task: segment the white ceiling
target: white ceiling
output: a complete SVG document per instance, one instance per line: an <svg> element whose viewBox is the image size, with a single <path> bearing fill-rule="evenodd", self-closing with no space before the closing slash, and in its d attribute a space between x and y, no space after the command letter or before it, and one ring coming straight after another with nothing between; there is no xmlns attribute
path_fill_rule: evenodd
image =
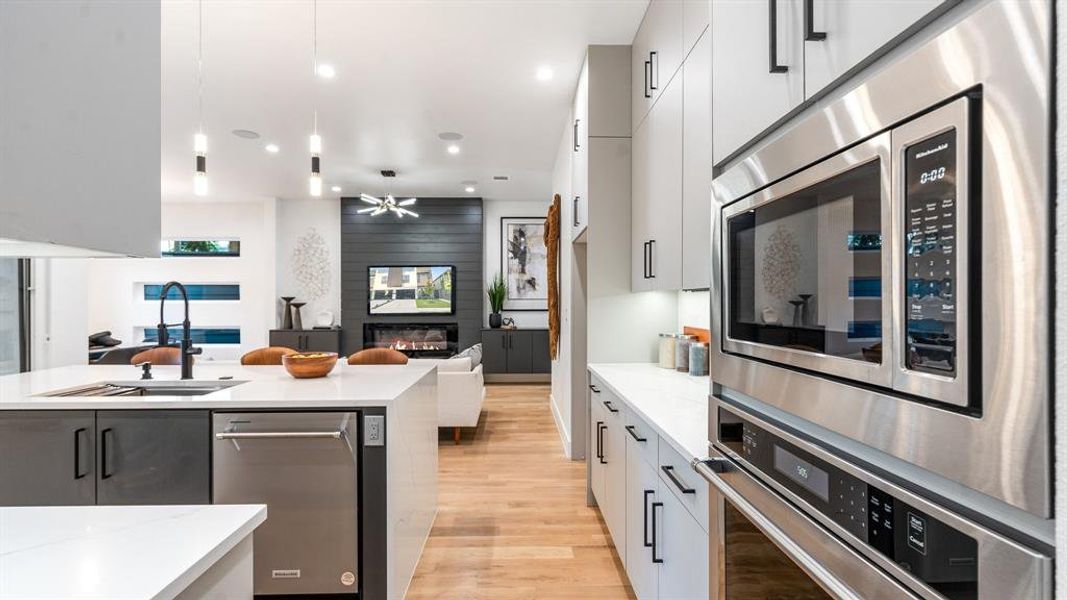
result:
<svg viewBox="0 0 1067 600"><path fill-rule="evenodd" d="M318 0L318 62L334 65L337 76L328 81L312 74L312 0L203 1L204 111L211 201L268 196L292 199L308 197L309 144L314 106L318 108L318 129L323 138L322 168L325 198L363 193L463 197L462 180L478 181L476 196L504 200L549 200L554 160L587 44L630 44L648 0L458 0L364 1ZM162 2L162 55L163 199L192 199L192 138L197 128L196 91L196 1L172 0ZM449 131L464 134L459 155L449 155L438 134ZM555 70L551 82L539 82L534 74L544 64ZM250 129L262 135L257 141L232 136L233 129ZM399 176L387 185L378 173L383 168L394 168ZM277 143L282 151L272 155L263 150L266 143ZM493 175L508 175L510 182L493 182ZM332 185L343 186L340 195L329 191Z"/></svg>

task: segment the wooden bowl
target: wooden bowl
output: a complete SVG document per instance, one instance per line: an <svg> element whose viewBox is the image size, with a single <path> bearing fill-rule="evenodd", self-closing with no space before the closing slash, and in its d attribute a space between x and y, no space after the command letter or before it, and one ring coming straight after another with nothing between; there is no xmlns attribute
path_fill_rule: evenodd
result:
<svg viewBox="0 0 1067 600"><path fill-rule="evenodd" d="M283 356L282 363L289 374L295 378L315 378L327 376L333 369L338 359L338 354L334 352L306 352Z"/></svg>

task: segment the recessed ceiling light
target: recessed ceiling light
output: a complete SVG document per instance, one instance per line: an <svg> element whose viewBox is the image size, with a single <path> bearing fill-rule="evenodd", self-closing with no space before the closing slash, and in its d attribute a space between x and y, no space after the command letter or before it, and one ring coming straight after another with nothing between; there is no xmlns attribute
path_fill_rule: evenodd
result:
<svg viewBox="0 0 1067 600"><path fill-rule="evenodd" d="M454 155L459 153L460 152L460 148L459 146L455 144L450 144L447 148L448 153Z"/></svg>
<svg viewBox="0 0 1067 600"><path fill-rule="evenodd" d="M332 186L331 189L331 191L337 193L342 191L342 188L339 186Z"/></svg>
<svg viewBox="0 0 1067 600"><path fill-rule="evenodd" d="M465 189L465 190L467 193L471 193L475 192L475 187L471 186L467 186Z"/></svg>
<svg viewBox="0 0 1067 600"><path fill-rule="evenodd" d="M461 134L456 132L443 132L438 134L438 138L444 141L460 141L465 137Z"/></svg>
<svg viewBox="0 0 1067 600"><path fill-rule="evenodd" d="M548 81L552 79L554 74L553 70L547 66L542 66L537 69L536 76L539 81Z"/></svg>
<svg viewBox="0 0 1067 600"><path fill-rule="evenodd" d="M274 154L278 153L280 150L279 146L275 144L271 143L265 146L265 150L269 153Z"/></svg>
<svg viewBox="0 0 1067 600"><path fill-rule="evenodd" d="M317 68L317 74L321 77L326 79L330 79L335 78L336 72L333 66L328 64L320 64Z"/></svg>
<svg viewBox="0 0 1067 600"><path fill-rule="evenodd" d="M232 131L232 134L240 138L247 139L258 139L260 136L260 134L254 131L243 129L236 129Z"/></svg>

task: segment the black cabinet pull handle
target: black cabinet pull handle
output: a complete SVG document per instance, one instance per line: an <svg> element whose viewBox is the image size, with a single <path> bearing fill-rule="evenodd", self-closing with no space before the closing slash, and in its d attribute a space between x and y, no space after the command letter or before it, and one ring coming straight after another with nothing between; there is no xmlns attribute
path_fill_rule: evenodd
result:
<svg viewBox="0 0 1067 600"><path fill-rule="evenodd" d="M644 98L651 98L650 87L650 76L651 62L647 60L644 63Z"/></svg>
<svg viewBox="0 0 1067 600"><path fill-rule="evenodd" d="M580 147L578 135L580 119L575 119L573 126L573 151L576 152L578 151Z"/></svg>
<svg viewBox="0 0 1067 600"><path fill-rule="evenodd" d="M658 74L657 76L658 68L658 52L654 51L649 52L650 87L651 90L658 90Z"/></svg>
<svg viewBox="0 0 1067 600"><path fill-rule="evenodd" d="M777 47L777 35L778 31L777 18L777 0L769 0L769 73L786 73L789 67L778 64Z"/></svg>
<svg viewBox="0 0 1067 600"><path fill-rule="evenodd" d="M657 551L658 547L657 540L657 531L656 508L658 507L662 508L664 503L658 502L653 502L651 505L651 534L652 562L658 564L664 563L663 559L657 556Z"/></svg>
<svg viewBox="0 0 1067 600"><path fill-rule="evenodd" d="M600 392L601 394L601 390L596 386L590 383L589 388L592 392L599 394Z"/></svg>
<svg viewBox="0 0 1067 600"><path fill-rule="evenodd" d="M81 472L81 436L87 431L86 428L79 428L74 431L74 479L80 479L86 476L88 472Z"/></svg>
<svg viewBox="0 0 1067 600"><path fill-rule="evenodd" d="M648 255L649 243L647 240L643 245L643 279L649 279Z"/></svg>
<svg viewBox="0 0 1067 600"><path fill-rule="evenodd" d="M615 408L611 402L612 401L603 401L603 405L608 409L610 413L616 413L620 412L619 409Z"/></svg>
<svg viewBox="0 0 1067 600"><path fill-rule="evenodd" d="M579 202L580 196L575 196L573 203L573 225L577 227L580 223L579 214Z"/></svg>
<svg viewBox="0 0 1067 600"><path fill-rule="evenodd" d="M601 462L603 464L602 437L602 430L603 422L598 420L596 424L597 430L597 443L596 456Z"/></svg>
<svg viewBox="0 0 1067 600"><path fill-rule="evenodd" d="M696 490L687 486L685 483L678 479L674 472L674 467L670 465L662 465L660 468L677 488L684 494L695 494Z"/></svg>
<svg viewBox="0 0 1067 600"><path fill-rule="evenodd" d="M602 423L604 422L599 422L598 436L598 440L600 448L600 452L599 459L601 464L607 464L607 463L603 448L603 432L607 430L607 426Z"/></svg>
<svg viewBox="0 0 1067 600"><path fill-rule="evenodd" d="M814 4L814 0L805 0L804 7L805 33L805 41L822 41L826 39L826 33L824 32L815 31L813 22Z"/></svg>
<svg viewBox="0 0 1067 600"><path fill-rule="evenodd" d="M640 442L647 442L647 439L638 435L635 430L635 426L631 425L627 425L624 427L628 433L632 436L635 441Z"/></svg>
<svg viewBox="0 0 1067 600"><path fill-rule="evenodd" d="M108 464L109 455L108 448L108 443L112 430L111 428L105 428L101 433L101 479L109 479L113 474L109 471Z"/></svg>
<svg viewBox="0 0 1067 600"><path fill-rule="evenodd" d="M649 274L649 278L656 278L654 267L654 245L656 242L656 240L649 240L648 253L649 257L648 262L649 266L648 268Z"/></svg>
<svg viewBox="0 0 1067 600"><path fill-rule="evenodd" d="M507 335L505 332L501 337L502 345L502 349L507 349Z"/></svg>
<svg viewBox="0 0 1067 600"><path fill-rule="evenodd" d="M655 490L644 490L643 494L644 498L643 509L643 547L651 547L652 543L649 538L648 533L648 527L649 523L648 518L649 505L648 501L650 496L655 493Z"/></svg>

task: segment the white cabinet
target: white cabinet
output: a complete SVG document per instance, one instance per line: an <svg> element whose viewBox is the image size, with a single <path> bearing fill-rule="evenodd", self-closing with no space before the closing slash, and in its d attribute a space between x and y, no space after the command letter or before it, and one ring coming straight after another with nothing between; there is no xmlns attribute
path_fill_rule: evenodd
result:
<svg viewBox="0 0 1067 600"><path fill-rule="evenodd" d="M825 90L833 82L928 17L935 9L953 4L958 0L770 0L717 0L711 3L711 26L713 49L713 161L718 164L758 137L800 104Z"/></svg>
<svg viewBox="0 0 1067 600"><path fill-rule="evenodd" d="M806 8L811 11L804 16L811 21L811 31L807 32L807 20L805 23L804 64L806 96L811 97L912 25L918 22L942 4L944 0L865 0L858 2L844 2L837 0L811 0Z"/></svg>
<svg viewBox="0 0 1067 600"><path fill-rule="evenodd" d="M632 221L633 242L632 287L633 291L679 289L681 285L682 241L681 237L682 201L682 130L683 83L679 77L668 85L642 125L634 135L634 151Z"/></svg>
<svg viewBox="0 0 1067 600"><path fill-rule="evenodd" d="M597 140L627 138L630 134L630 112L626 93L631 87L629 71L630 46L589 46L575 93L571 125L571 197L566 200L571 205L564 213L570 216L571 241L584 242L592 216L598 212L591 207L591 203L605 204L614 209L619 202L618 198L606 196L594 197L594 189L605 189L602 178L616 179L621 175L617 170L606 172L592 172L590 165L610 162L610 157L590 155L597 146Z"/></svg>
<svg viewBox="0 0 1067 600"><path fill-rule="evenodd" d="M801 28L801 0L716 0L711 7L712 58L713 70L713 161L718 163L744 145L804 100L803 69L803 40Z"/></svg>
<svg viewBox="0 0 1067 600"><path fill-rule="evenodd" d="M683 31L684 53L689 54L710 23L710 0L683 0Z"/></svg>
<svg viewBox="0 0 1067 600"><path fill-rule="evenodd" d="M666 88L682 63L685 50L684 4L678 0L651 0L634 40L632 51L631 76L634 85L632 95L632 130L636 129L656 101Z"/></svg>
<svg viewBox="0 0 1067 600"><path fill-rule="evenodd" d="M590 394L590 409L592 429L593 456L590 460L591 475L590 480L592 490L621 560L625 562L626 544L626 452L623 409L620 402L605 388L594 383L595 390Z"/></svg>
<svg viewBox="0 0 1067 600"><path fill-rule="evenodd" d="M701 289L710 287L710 257L712 155L711 150L711 33L704 33L683 64L683 130L682 233L682 289Z"/></svg>
<svg viewBox="0 0 1067 600"><path fill-rule="evenodd" d="M641 451L632 440L628 439L627 444L626 527L627 531L626 548L627 563L626 570L631 586L639 600L657 599L659 568L652 561L650 534L650 521L651 503L658 501L659 481L653 466L641 458Z"/></svg>
<svg viewBox="0 0 1067 600"><path fill-rule="evenodd" d="M692 515L685 509L676 496L665 489L671 484L661 479L659 483L660 487L650 516L655 534L653 544L657 560L661 561L657 566L658 597L663 600L692 600L708 598L709 586L708 553L709 536L699 525Z"/></svg>

